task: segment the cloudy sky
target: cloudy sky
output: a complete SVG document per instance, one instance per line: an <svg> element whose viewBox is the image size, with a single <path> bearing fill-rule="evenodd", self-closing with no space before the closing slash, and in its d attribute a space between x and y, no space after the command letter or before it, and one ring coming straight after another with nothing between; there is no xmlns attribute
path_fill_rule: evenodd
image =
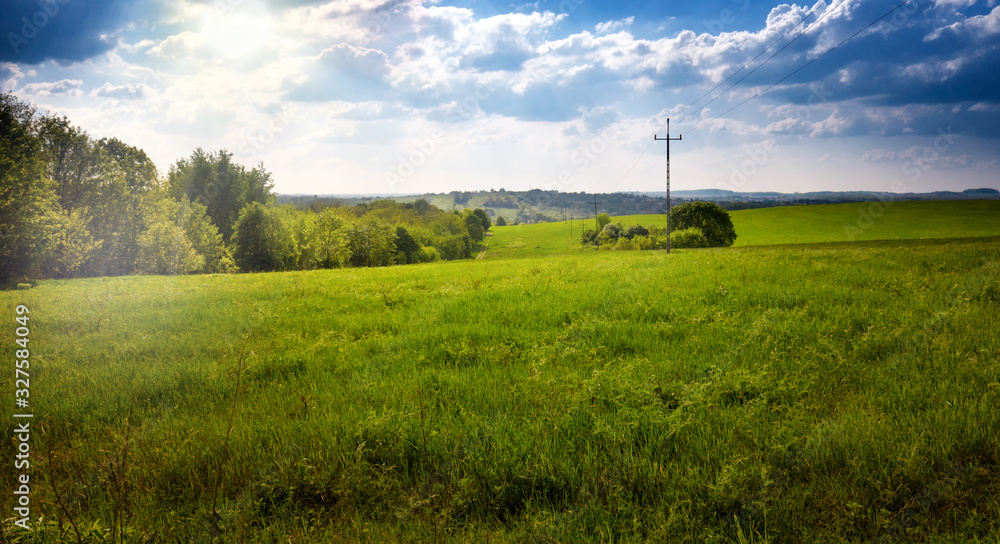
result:
<svg viewBox="0 0 1000 544"><path fill-rule="evenodd" d="M990 0L831 0L814 4L784 4L766 0L681 1L677 0L541 0L525 4L467 0L147 0L6 0L1 2L0 87L51 112L65 115L95 137L114 136L146 150L165 175L171 164L196 148L230 150L243 165L265 164L281 193L411 193L500 188L599 192L663 190L665 146L653 134L684 135L670 146L673 189L931 191L1000 186L1000 5Z"/></svg>

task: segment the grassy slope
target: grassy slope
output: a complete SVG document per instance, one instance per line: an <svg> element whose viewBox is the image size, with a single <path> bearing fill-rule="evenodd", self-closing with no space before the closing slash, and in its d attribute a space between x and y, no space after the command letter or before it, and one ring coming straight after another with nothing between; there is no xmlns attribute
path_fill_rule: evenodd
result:
<svg viewBox="0 0 1000 544"><path fill-rule="evenodd" d="M980 201L916 201L836 204L828 205L775 207L730 212L738 237L735 246L857 241L973 237L1000 235L1000 200ZM665 225L664 215L644 215L615 218L624 224Z"/></svg>
<svg viewBox="0 0 1000 544"><path fill-rule="evenodd" d="M98 534L113 519L116 452L128 451L123 472L132 539L205 539L212 484L223 458L220 509L225 541L239 541L242 530L260 541L411 541L417 540L734 542L751 533L779 542L918 540L937 534L968 541L1000 532L1000 450L998 306L1000 302L1000 240L872 243L658 253L576 251L557 257L569 243L567 224L498 229L485 260L379 269L253 275L123 278L44 282L32 291L0 293L5 308L22 301L32 307L32 406L47 434L35 436L33 514L57 518L51 485L40 482L49 466L75 520ZM221 447L233 390L233 368L244 342L251 351L229 455ZM16 475L10 462L1 464L0 477L11 483ZM13 442L5 442L4 459L13 459Z"/></svg>

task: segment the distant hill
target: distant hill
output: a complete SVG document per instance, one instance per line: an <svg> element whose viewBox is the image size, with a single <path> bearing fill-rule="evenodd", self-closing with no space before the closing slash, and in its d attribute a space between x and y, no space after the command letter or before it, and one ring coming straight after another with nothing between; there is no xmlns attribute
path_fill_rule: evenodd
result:
<svg viewBox="0 0 1000 544"><path fill-rule="evenodd" d="M291 203L300 209L309 208L320 209L332 206L347 206L382 198L406 202L423 199L442 209L482 208L495 219L503 216L508 223L535 223L594 217L595 200L597 213L616 215L665 214L666 205L665 192L593 193L565 193L535 189L527 191L508 191L501 189L488 191L455 191L448 193L409 195L279 195L278 203ZM717 189L685 190L671 191L672 206L696 200L714 202L730 210L736 210L801 205L849 203L878 201L983 200L1000 199L1000 191L989 187L962 191L939 191L928 193L895 193L860 191L839 192L827 191L800 193L758 192L736 192Z"/></svg>

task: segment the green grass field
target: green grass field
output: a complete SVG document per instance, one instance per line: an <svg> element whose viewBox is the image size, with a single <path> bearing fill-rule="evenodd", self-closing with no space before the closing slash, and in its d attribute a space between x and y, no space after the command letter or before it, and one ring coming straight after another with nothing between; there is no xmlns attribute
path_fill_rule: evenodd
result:
<svg viewBox="0 0 1000 544"><path fill-rule="evenodd" d="M31 310L31 498L32 534L13 526L14 494L4 494L3 541L23 542L107 542L996 542L1000 531L1000 247L994 207L980 210L983 220L962 224L978 204L942 203L937 215L954 217L948 227L927 228L917 217L927 209L898 203L866 232L894 233L899 240L844 242L842 224L858 207L822 212L830 226L803 219L806 207L737 212L733 218L743 247L665 252L581 251L564 223L495 228L485 259L400 267L225 276L135 277L43 282L28 291L1 292L12 345L16 303ZM8 431L0 477L13 489L17 479L13 369L6 377ZM759 247L809 238L824 244ZM919 231L945 240L907 240Z"/></svg>

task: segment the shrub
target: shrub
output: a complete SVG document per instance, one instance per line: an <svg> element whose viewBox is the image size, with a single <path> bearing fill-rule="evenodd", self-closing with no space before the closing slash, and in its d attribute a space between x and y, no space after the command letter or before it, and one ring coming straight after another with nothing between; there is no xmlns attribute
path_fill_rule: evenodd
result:
<svg viewBox="0 0 1000 544"><path fill-rule="evenodd" d="M693 227L686 229L672 232L670 236L670 243L672 248L700 248L709 247L709 243L700 228Z"/></svg>

